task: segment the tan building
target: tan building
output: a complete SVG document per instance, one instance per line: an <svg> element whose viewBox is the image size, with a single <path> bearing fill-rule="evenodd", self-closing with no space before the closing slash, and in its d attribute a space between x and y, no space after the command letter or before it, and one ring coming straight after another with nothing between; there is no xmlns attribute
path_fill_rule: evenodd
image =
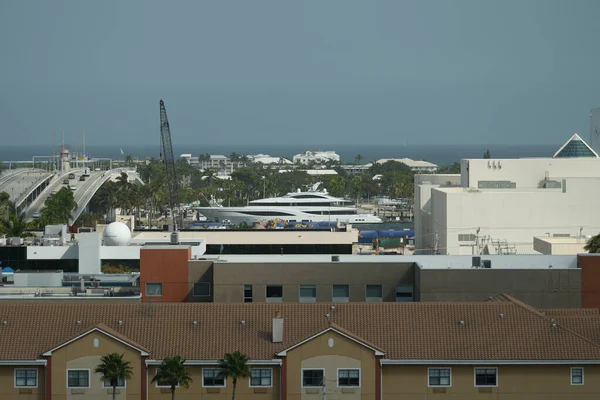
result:
<svg viewBox="0 0 600 400"><path fill-rule="evenodd" d="M239 350L249 356L252 378L238 381L236 398L259 400L361 399L365 400L398 399L423 400L434 398L463 399L597 399L600 394L600 315L597 309L535 309L507 295L499 295L483 303L366 303L200 304L165 303L152 304L0 304L0 400L109 399L113 389L104 387L98 375L92 372L103 355L115 352L123 355L133 366L133 377L117 389L117 399L170 399L169 389L151 383L157 366L165 356L181 355L185 358L193 381L189 388L177 388L177 399L231 399L232 381L220 378L216 363L225 353Z"/></svg>

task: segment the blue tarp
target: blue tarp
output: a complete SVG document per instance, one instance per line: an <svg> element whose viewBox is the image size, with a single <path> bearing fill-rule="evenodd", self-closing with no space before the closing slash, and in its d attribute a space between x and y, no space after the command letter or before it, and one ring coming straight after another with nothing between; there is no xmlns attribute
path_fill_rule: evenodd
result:
<svg viewBox="0 0 600 400"><path fill-rule="evenodd" d="M5 273L13 273L14 271L13 269L9 267L6 267L2 269L2 272Z"/></svg>
<svg viewBox="0 0 600 400"><path fill-rule="evenodd" d="M408 230L380 230L376 231L360 231L359 236L359 243L365 244L367 243L371 243L377 238L381 237L404 238L410 238L414 237L414 231Z"/></svg>

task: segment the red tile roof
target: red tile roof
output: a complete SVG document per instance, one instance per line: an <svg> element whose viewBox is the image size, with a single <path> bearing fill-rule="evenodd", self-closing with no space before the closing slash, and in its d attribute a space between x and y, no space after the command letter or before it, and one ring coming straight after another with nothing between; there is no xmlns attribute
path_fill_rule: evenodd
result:
<svg viewBox="0 0 600 400"><path fill-rule="evenodd" d="M50 304L0 304L0 360L37 359L43 353L85 332L87 327L103 324L131 343L137 343L151 353L150 358L160 359L166 356L180 355L190 360L212 360L220 358L227 352L238 350L248 355L250 359L272 359L276 354L328 328L326 314L330 314L331 322L384 352L387 359L435 360L600 360L597 314L588 315L578 310L552 311L558 315L553 317L517 301L507 302L457 303L357 303L335 304L334 310L329 303L283 303L209 303L95 304L88 303ZM280 310L284 319L284 343L271 343L272 317Z"/></svg>

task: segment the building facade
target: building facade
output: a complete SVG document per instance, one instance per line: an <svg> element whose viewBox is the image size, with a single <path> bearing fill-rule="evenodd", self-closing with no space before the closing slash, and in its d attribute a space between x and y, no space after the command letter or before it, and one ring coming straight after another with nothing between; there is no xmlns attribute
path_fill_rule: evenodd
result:
<svg viewBox="0 0 600 400"><path fill-rule="evenodd" d="M240 351L248 356L251 378L238 380L236 391L238 399L316 399L329 398L374 400L443 398L500 399L596 399L600 393L600 316L597 310L539 310L507 296L484 303L412 304L164 304L160 307L137 304L103 305L81 304L54 305L30 304L0 305L4 321L0 329L0 341L5 344L0 359L0 398L8 400L23 399L109 399L113 393L93 371L105 354L118 353L132 364L132 378L118 384L117 399L171 399L170 389L151 381L164 357L179 355L185 358L192 381L188 388L176 387L177 398L229 399L233 389L232 380L221 378L217 363L227 352ZM38 323L47 328L42 332L37 327Z"/></svg>
<svg viewBox="0 0 600 400"><path fill-rule="evenodd" d="M309 163L313 163L320 164L330 162L340 162L340 156L334 151L312 151L308 150L301 154L297 154L293 156L293 162L308 165Z"/></svg>
<svg viewBox="0 0 600 400"><path fill-rule="evenodd" d="M534 237L551 236L578 236L595 235L600 224L600 214L595 211L590 199L600 196L600 159L579 136L575 135L551 158L509 159L477 159L461 160L460 186L455 184L454 178L448 180L449 184L431 182L433 178L419 175L415 179L415 246L418 254L536 254L533 245Z"/></svg>

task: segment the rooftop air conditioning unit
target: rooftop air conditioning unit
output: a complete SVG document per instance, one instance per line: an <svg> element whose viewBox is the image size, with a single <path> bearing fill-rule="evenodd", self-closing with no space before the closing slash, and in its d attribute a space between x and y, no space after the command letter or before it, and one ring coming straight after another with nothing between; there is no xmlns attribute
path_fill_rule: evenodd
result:
<svg viewBox="0 0 600 400"><path fill-rule="evenodd" d="M491 260L484 260L482 261L483 267L484 268L491 268Z"/></svg>
<svg viewBox="0 0 600 400"><path fill-rule="evenodd" d="M481 266L481 257L477 256L473 256L472 259L472 268L480 268Z"/></svg>

